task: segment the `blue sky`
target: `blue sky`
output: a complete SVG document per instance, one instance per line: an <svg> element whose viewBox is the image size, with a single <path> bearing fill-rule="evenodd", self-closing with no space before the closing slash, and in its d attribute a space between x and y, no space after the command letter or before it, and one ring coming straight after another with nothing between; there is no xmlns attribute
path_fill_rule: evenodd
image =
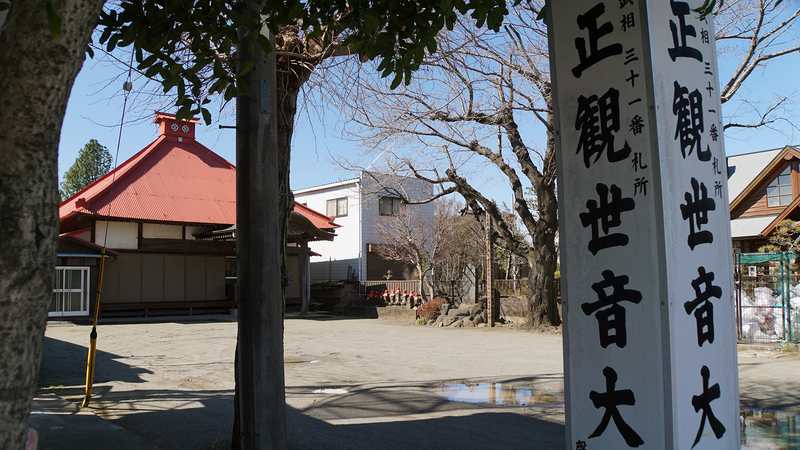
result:
<svg viewBox="0 0 800 450"><path fill-rule="evenodd" d="M72 165L80 149L91 139L96 139L115 155L120 131L118 125L122 116L122 79L109 82L110 78L122 76L122 70L94 60L87 60L74 85L63 124L59 149L59 176L63 177L64 172ZM290 173L292 189L299 189L354 177L354 173L344 171L330 161L330 155L349 157L356 155L356 143L343 140L338 136L333 126L326 126L325 119L339 121L339 112L331 109L323 110L324 118L320 119L316 112L299 109L294 136ZM776 95L800 96L800 52L773 60L765 70L754 73L737 95L741 98L756 102L766 100ZM794 113L768 128L725 132L726 154L731 155L775 148L794 143L800 144L800 131L793 124L800 125ZM123 162L155 139L158 127L152 123L154 106L150 106L144 98L133 96L129 98L119 151L118 162ZM235 129L219 129L217 122L209 126L198 126L197 140L235 165ZM511 195L502 181L494 181L490 178L479 183L485 194L499 202L508 201ZM222 124L233 125L232 103L220 115ZM142 88L142 82L134 80L134 92ZM723 113L728 114L729 105L723 105Z"/></svg>

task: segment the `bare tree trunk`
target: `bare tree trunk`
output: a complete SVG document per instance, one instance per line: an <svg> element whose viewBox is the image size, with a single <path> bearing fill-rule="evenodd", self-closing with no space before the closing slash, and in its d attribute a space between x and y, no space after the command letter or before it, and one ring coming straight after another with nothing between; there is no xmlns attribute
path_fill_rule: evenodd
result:
<svg viewBox="0 0 800 450"><path fill-rule="evenodd" d="M49 32L44 1L14 1L0 35L0 134L0 148L4 161L0 168L0 226L4 236L0 243L0 380L0 449L22 449L25 442L33 393L39 366L48 304L51 297L58 233L58 191L57 158L59 137L69 95L75 78L83 62L85 50L103 3L99 0L54 0L54 6L63 20L61 37L54 41Z"/></svg>
<svg viewBox="0 0 800 450"><path fill-rule="evenodd" d="M535 250L528 262L530 269L528 280L529 286L529 300L527 304L527 325L537 328L548 326L557 326L561 324L561 319L558 309L558 301L554 275L556 268L556 255L554 250L539 247Z"/></svg>

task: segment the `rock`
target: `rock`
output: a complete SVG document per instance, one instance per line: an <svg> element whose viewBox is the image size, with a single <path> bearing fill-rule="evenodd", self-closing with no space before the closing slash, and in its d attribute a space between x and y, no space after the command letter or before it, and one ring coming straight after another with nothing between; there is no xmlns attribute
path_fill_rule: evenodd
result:
<svg viewBox="0 0 800 450"><path fill-rule="evenodd" d="M448 315L448 311L450 310L450 305L446 303L442 305L440 310L440 314L444 316Z"/></svg>
<svg viewBox="0 0 800 450"><path fill-rule="evenodd" d="M473 323L477 325L484 324L486 323L485 317L483 314L479 314L473 318Z"/></svg>
<svg viewBox="0 0 800 450"><path fill-rule="evenodd" d="M441 323L444 326L449 326L453 324L455 322L459 320L457 317L451 316L447 315L449 316L445 316Z"/></svg>
<svg viewBox="0 0 800 450"><path fill-rule="evenodd" d="M460 320L456 320L451 326L456 328L463 327L463 319L458 319Z"/></svg>
<svg viewBox="0 0 800 450"><path fill-rule="evenodd" d="M469 310L471 308L475 307L479 307L480 305L476 303L470 303L464 302L459 305L458 308L461 309Z"/></svg>
<svg viewBox="0 0 800 450"><path fill-rule="evenodd" d="M462 323L464 327L473 327L477 326L470 320L464 319L463 318Z"/></svg>
<svg viewBox="0 0 800 450"><path fill-rule="evenodd" d="M485 323L481 323L477 325L477 327L482 328L487 327L487 324Z"/></svg>
<svg viewBox="0 0 800 450"><path fill-rule="evenodd" d="M483 310L481 307L476 305L476 306L468 308L470 316L474 316L473 317L481 313Z"/></svg>
<svg viewBox="0 0 800 450"><path fill-rule="evenodd" d="M452 309L448 311L448 316L451 317L465 317L470 315L469 310L460 308L458 309Z"/></svg>

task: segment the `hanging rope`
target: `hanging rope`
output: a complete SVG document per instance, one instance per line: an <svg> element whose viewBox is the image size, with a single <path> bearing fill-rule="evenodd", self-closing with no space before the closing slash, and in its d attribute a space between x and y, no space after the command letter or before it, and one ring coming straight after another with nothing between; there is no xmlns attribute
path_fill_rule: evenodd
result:
<svg viewBox="0 0 800 450"><path fill-rule="evenodd" d="M100 265L93 319L93 326L90 335L90 343L86 373L86 379L85 396L81 406L88 407L91 398L93 381L95 360L97 333L97 326L103 280L106 255L106 247L109 225L109 221L106 219L103 243L101 252ZM111 208L113 197L113 193L117 167L125 114L127 103L132 87L131 79L133 59L134 54L132 52L126 81L123 84L124 98L121 118L119 126L119 132L109 193L109 197L106 216L107 219L111 217Z"/></svg>

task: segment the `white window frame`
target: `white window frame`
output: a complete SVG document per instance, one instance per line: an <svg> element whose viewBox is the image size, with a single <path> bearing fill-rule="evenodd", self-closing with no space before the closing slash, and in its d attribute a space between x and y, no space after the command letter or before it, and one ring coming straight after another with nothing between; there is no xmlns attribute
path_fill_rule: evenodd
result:
<svg viewBox="0 0 800 450"><path fill-rule="evenodd" d="M54 282L52 293L56 303L56 311L48 311L48 317L82 316L87 315L89 311L90 277L90 267L86 266L56 266ZM80 293L81 310L75 311L65 311L65 294ZM73 286L69 283L72 271L81 271L79 286ZM61 288L57 288L59 276L62 279Z"/></svg>

